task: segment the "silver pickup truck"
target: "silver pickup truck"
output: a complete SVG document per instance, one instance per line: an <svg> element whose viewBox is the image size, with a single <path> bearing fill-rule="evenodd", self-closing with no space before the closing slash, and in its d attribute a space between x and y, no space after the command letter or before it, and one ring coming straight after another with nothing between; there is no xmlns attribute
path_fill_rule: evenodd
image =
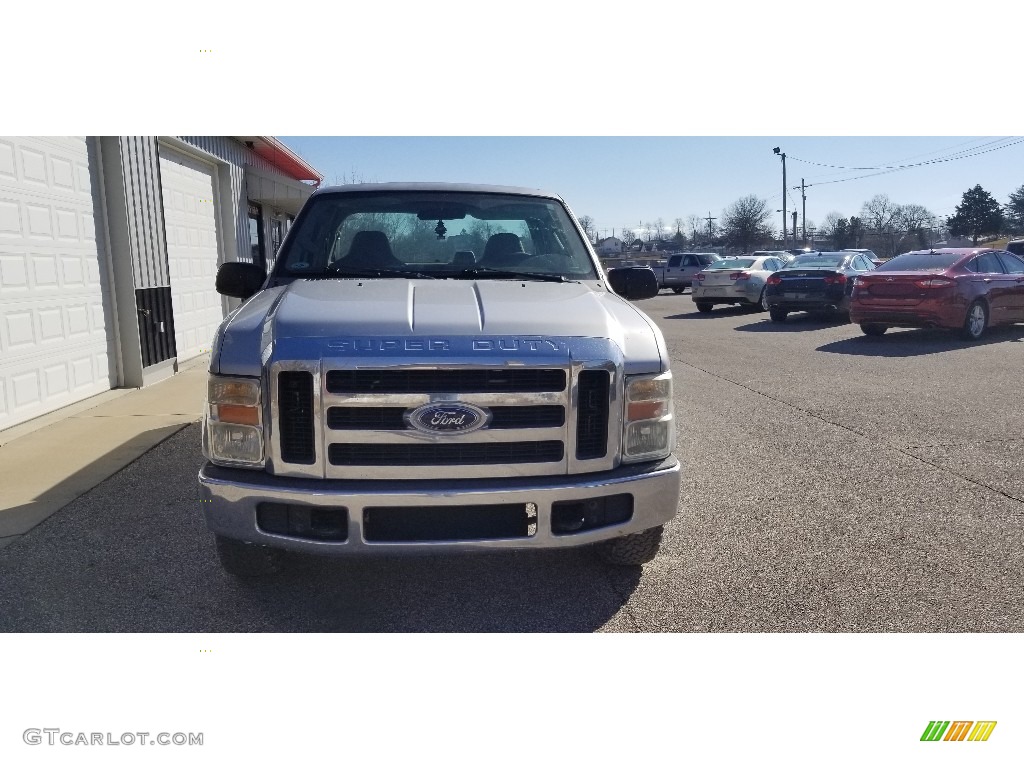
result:
<svg viewBox="0 0 1024 768"><path fill-rule="evenodd" d="M465 551L591 546L611 564L640 565L656 555L664 526L677 512L680 483L668 352L658 327L629 301L655 296L658 282L648 267L604 271L567 205L557 195L515 188L442 184L365 184L320 189L310 197L284 240L270 275L251 263L225 263L216 275L218 292L245 301L224 320L213 339L207 403L202 428L205 463L199 474L201 505L225 570L239 576L261 576L279 568L281 550L333 554Z"/></svg>

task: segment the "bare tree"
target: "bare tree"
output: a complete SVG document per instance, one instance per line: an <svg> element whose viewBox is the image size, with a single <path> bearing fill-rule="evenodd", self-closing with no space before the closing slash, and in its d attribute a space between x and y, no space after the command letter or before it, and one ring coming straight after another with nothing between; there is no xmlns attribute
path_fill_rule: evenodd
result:
<svg viewBox="0 0 1024 768"><path fill-rule="evenodd" d="M877 238L882 245L882 257L890 257L894 255L895 245L894 227L899 208L887 195L878 194L862 205L861 218L864 224Z"/></svg>
<svg viewBox="0 0 1024 768"><path fill-rule="evenodd" d="M690 230L692 244L696 245L698 241L698 235L703 231L704 219L696 214L691 214L686 217L685 224L687 229Z"/></svg>
<svg viewBox="0 0 1024 768"><path fill-rule="evenodd" d="M630 250L634 244L637 238L635 232L631 229L624 229L621 234L621 239L626 250Z"/></svg>
<svg viewBox="0 0 1024 768"><path fill-rule="evenodd" d="M736 201L723 211L721 227L726 241L729 245L739 246L745 253L752 247L772 238L772 231L769 222L771 213L766 201L753 195L749 195Z"/></svg>
<svg viewBox="0 0 1024 768"><path fill-rule="evenodd" d="M935 218L932 212L925 207L917 204L898 205L894 221L894 230L899 234L899 238L894 243L894 253L901 248L904 241L908 236L917 236L917 247L925 247L927 238L924 232L924 226Z"/></svg>
<svg viewBox="0 0 1024 768"><path fill-rule="evenodd" d="M592 243L596 242L596 232L594 219L587 215L583 215L578 220L580 225L583 229L589 240Z"/></svg>
<svg viewBox="0 0 1024 768"><path fill-rule="evenodd" d="M878 194L862 205L861 218L866 226L877 232L885 232L892 225L899 209L897 205L893 203L887 195Z"/></svg>

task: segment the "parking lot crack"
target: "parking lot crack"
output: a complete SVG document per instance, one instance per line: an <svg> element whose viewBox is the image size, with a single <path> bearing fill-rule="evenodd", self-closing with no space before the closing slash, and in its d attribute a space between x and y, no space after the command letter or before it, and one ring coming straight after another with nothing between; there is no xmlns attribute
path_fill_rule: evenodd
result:
<svg viewBox="0 0 1024 768"><path fill-rule="evenodd" d="M779 404L793 409L810 417L860 437L872 443L878 442L868 434L828 418L808 409L761 391L742 383L690 363L678 361L688 367L718 379L729 383ZM907 457L914 459L939 471L961 479L967 482L990 491L1006 499L1024 505L1024 498L1013 495L971 476L944 466L912 452L914 448L926 448L934 446L909 446L905 448L886 441L880 442L888 448ZM997 441L988 442L1021 442L1017 440Z"/></svg>

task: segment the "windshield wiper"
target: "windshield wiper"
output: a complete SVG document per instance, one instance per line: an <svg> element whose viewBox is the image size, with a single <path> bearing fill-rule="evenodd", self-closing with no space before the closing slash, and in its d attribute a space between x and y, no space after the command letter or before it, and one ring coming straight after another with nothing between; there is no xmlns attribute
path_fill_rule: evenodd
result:
<svg viewBox="0 0 1024 768"><path fill-rule="evenodd" d="M336 268L329 268L316 276L329 278L338 277L367 278L393 277L400 278L412 277L428 279L438 279L437 275L421 272L397 269L379 268L352 269Z"/></svg>
<svg viewBox="0 0 1024 768"><path fill-rule="evenodd" d="M561 274L539 273L495 269L483 267L473 267L454 274L453 276L459 279L471 279L481 277L491 277L501 279L522 279L562 283L572 282Z"/></svg>

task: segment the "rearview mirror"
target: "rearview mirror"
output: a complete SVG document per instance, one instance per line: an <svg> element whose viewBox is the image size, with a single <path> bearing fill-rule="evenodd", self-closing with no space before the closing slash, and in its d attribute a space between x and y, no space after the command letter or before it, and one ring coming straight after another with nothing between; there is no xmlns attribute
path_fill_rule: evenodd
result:
<svg viewBox="0 0 1024 768"><path fill-rule="evenodd" d="M445 220L456 220L463 219L467 216L467 211L465 206L453 203L446 203L446 204L426 206L420 209L417 214L418 219L426 221Z"/></svg>
<svg viewBox="0 0 1024 768"><path fill-rule="evenodd" d="M263 268L255 264L240 262L232 262L220 265L216 277L216 291L222 295L242 299L247 299L259 291L266 278Z"/></svg>
<svg viewBox="0 0 1024 768"><path fill-rule="evenodd" d="M614 268L607 271L609 283L614 292L630 301L646 299L656 296L659 292L658 280L654 272L650 267L641 266L639 267L626 267Z"/></svg>

